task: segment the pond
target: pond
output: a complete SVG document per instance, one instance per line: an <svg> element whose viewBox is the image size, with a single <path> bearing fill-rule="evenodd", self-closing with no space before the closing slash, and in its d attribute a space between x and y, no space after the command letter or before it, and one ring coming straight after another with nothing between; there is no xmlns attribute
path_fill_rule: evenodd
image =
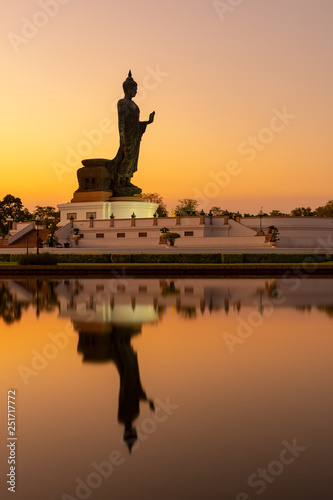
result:
<svg viewBox="0 0 333 500"><path fill-rule="evenodd" d="M0 280L1 376L1 470L9 476L1 482L1 498L11 498L10 480L14 481L17 500L49 499L181 500L326 499L332 498L331 482L333 401L332 395L333 315L333 279L148 279ZM10 427L7 432L7 392L11 395Z"/></svg>

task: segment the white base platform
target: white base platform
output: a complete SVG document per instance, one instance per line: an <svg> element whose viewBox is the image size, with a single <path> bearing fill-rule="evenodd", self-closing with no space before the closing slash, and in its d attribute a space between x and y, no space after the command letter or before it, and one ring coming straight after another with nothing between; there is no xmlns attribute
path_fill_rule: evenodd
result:
<svg viewBox="0 0 333 500"><path fill-rule="evenodd" d="M108 201L73 203L59 204L58 208L60 212L60 221L59 226L63 226L69 222L71 214L75 219L80 221L89 219L89 214L94 213L94 219L101 220L109 220L112 213L116 219L130 219L134 211L136 218L152 218L158 207L158 204L149 202L132 200L116 201Z"/></svg>

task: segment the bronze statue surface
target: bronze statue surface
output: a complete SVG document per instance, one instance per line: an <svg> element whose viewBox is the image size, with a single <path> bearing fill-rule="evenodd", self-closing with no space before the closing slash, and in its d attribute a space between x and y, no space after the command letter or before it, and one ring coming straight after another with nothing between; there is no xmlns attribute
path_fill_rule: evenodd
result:
<svg viewBox="0 0 333 500"><path fill-rule="evenodd" d="M77 173L79 182L79 188L76 192L89 191L110 191L112 196L118 197L139 195L142 191L141 189L130 182L138 167L138 160L140 148L140 144L142 136L146 130L148 124L153 123L155 112L150 113L148 121L140 121L140 110L136 103L132 100L137 93L137 84L132 77L131 70L123 84L124 98L120 99L117 104L118 116L119 140L119 148L115 157L111 160L101 158L99 159L86 159L82 161L83 168L79 169Z"/></svg>

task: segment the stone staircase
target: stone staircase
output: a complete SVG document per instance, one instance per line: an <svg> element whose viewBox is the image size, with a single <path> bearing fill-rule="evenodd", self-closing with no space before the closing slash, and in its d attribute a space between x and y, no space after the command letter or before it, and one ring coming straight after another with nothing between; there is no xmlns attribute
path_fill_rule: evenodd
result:
<svg viewBox="0 0 333 500"><path fill-rule="evenodd" d="M25 235L20 238L11 245L8 245L8 241L7 239L7 244L5 239L0 239L0 248L26 248L27 242L27 237L29 238L28 245L29 243L29 248L36 248L37 246L37 232L35 229L32 231L27 235ZM49 233L49 229L39 229L39 236L44 242L47 237Z"/></svg>

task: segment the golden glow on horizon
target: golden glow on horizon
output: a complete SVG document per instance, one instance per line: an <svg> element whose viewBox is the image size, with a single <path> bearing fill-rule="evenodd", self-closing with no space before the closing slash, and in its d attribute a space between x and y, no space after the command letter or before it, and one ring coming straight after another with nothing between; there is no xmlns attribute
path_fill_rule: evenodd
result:
<svg viewBox="0 0 333 500"><path fill-rule="evenodd" d="M122 96L122 83L130 67L139 86L137 102L141 110L141 120L147 120L152 109L156 111L155 123L148 127L142 141L138 171L132 180L146 192L158 192L163 196L170 211L180 197L196 198L206 208L217 205L234 210L254 212L263 204L266 211L276 208L286 212L299 205L318 207L332 198L333 171L330 164L331 148L331 121L330 103L333 74L329 64L332 33L330 22L333 6L327 3L318 10L312 0L304 0L301 5L290 5L289 1L259 0L254 4L242 4L222 21L214 10L213 2L183 1L165 7L165 2L148 0L130 6L97 0L94 4L72 2L61 7L58 15L15 53L8 39L0 48L6 70L1 83L1 91L4 98L2 122L3 141L0 198L9 193L21 197L23 204L32 210L35 205L56 205L70 200L77 187L76 171L84 157L114 157L118 147L116 103ZM39 8L34 0L21 0L0 9L3 33L20 33L23 15L30 19ZM102 133L102 139L93 142L86 137L107 119L112 131ZM295 116L287 124L280 121L272 131L270 125L275 113L274 109ZM239 162L239 173L227 179L224 173L230 160ZM255 154L244 154L244 142L256 140ZM126 38L122 22L114 23L114 19L126 19ZM76 160L68 159L69 151L76 153ZM222 178L219 186L211 175ZM59 174L59 164L64 166L63 174Z"/></svg>

